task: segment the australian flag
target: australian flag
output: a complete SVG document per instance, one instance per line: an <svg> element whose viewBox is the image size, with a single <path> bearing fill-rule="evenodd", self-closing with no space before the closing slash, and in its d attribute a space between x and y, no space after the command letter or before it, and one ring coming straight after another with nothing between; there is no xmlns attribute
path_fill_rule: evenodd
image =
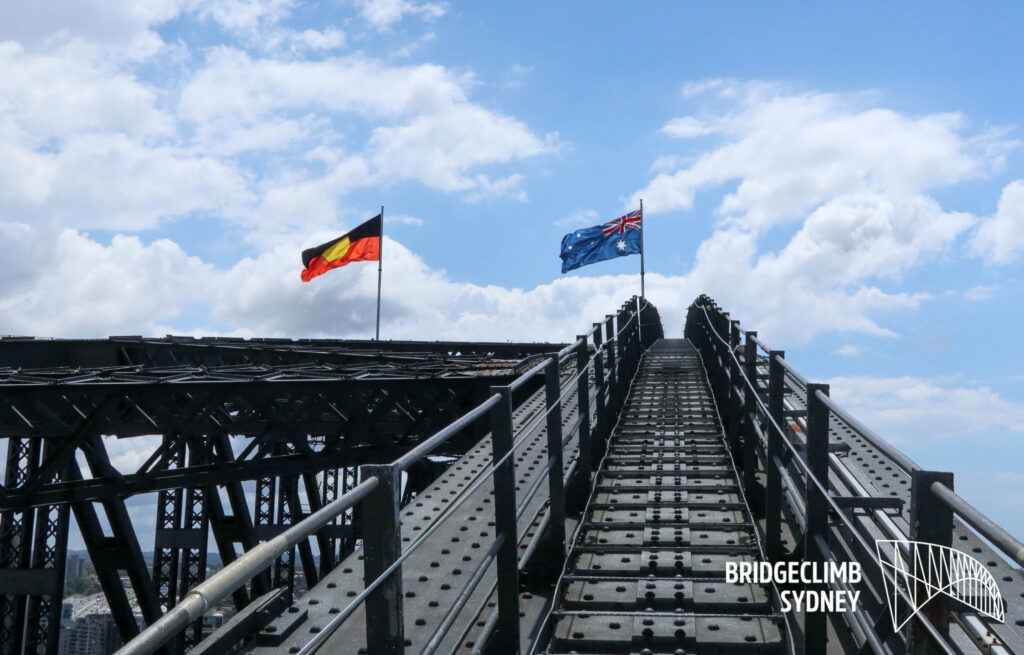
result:
<svg viewBox="0 0 1024 655"><path fill-rule="evenodd" d="M564 236L561 245L562 273L590 264L631 254L640 254L642 250L642 217L641 210L637 210L612 221L595 226L576 230Z"/></svg>

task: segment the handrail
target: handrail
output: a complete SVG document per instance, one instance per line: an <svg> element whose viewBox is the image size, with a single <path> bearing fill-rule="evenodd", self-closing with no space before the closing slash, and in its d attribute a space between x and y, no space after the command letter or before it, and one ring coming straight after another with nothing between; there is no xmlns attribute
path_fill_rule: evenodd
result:
<svg viewBox="0 0 1024 655"><path fill-rule="evenodd" d="M230 594L269 566L283 552L329 523L342 513L352 508L378 487L379 481L375 476L363 481L350 491L294 525L276 537L256 546L192 589L182 601L117 651L117 655L135 655L154 652L195 621L200 619L209 608Z"/></svg>
<svg viewBox="0 0 1024 655"><path fill-rule="evenodd" d="M500 401L500 395L494 394L452 423L448 425L423 442L392 462L401 471L407 470L410 466L426 457L449 439L474 421L482 417Z"/></svg>
<svg viewBox="0 0 1024 655"><path fill-rule="evenodd" d="M852 522L829 492L827 479L823 482L816 477L808 464L787 437L785 432L765 405L752 381L748 379L729 343L718 333L705 307L695 302L695 306L701 309L706 319L705 324L717 340L725 346L725 351L735 364L746 387L745 393L750 393L753 402L762 411L770 429L774 429L782 438L782 442L792 453L791 461L795 462L805 475L807 484L813 486L841 522L847 526L854 537L867 552L872 552L872 547ZM913 616L924 628L934 643L950 655L958 655L938 630L927 618L918 613ZM901 588L893 578L893 587L902 598L913 607L913 600L907 591ZM879 562L873 560L883 575L892 577L896 575ZM780 356L777 361L783 361Z"/></svg>
<svg viewBox="0 0 1024 655"><path fill-rule="evenodd" d="M821 403L826 416L834 416L875 447L915 480L925 482L915 493L922 494L917 502L928 503L927 494L946 507L1000 551L1005 559L1024 566L1024 544L995 523L940 481L934 481L935 472L923 471L915 462L850 415L824 392L816 389L807 402ZM730 345L720 335L708 313L708 307L719 313L717 317L723 324L726 318L712 300L706 307L703 295L694 302L693 306L704 311L703 331L714 335L735 363L736 368L754 391L755 404L760 411L765 409L756 390L757 380L753 381L753 388ZM804 389L808 388L806 379L781 357L781 351L772 351L752 333L748 332L746 337L768 353L769 364L776 364L781 368L784 376L788 376ZM952 612L965 630L976 640L984 641L987 633L991 638L991 629L976 614ZM906 539L907 535L892 522L888 515L879 508L870 512L882 530L896 539ZM826 495L825 499L841 521L848 526L863 548L866 544L863 537L855 527L850 525L844 512L836 510L835 502ZM929 636L949 652L949 645L939 641L935 627L920 614L915 614L916 623L921 624ZM942 540L951 540L954 524L949 519L944 523L933 524L929 529L939 530L939 534L946 533L946 537L933 537ZM846 470L835 456L830 454L831 468L841 476ZM714 359L719 367L726 367L718 348L712 344ZM766 412L767 421L772 432L779 429L772 415ZM808 479L817 490L823 494L822 485L808 472ZM1005 649L993 642L992 653L1008 653ZM739 321L731 321L734 342ZM782 442L792 450L788 439L783 432ZM795 460L802 469L807 468L799 456ZM858 495L869 495L862 487L859 492L851 487ZM851 483L848 476L843 482ZM891 577L886 570L882 574ZM915 534L912 527L911 539Z"/></svg>
<svg viewBox="0 0 1024 655"><path fill-rule="evenodd" d="M930 489L936 497L982 535L1020 566L1024 566L1024 543L1019 541L948 487L937 480L930 485Z"/></svg>
<svg viewBox="0 0 1024 655"><path fill-rule="evenodd" d="M768 353L770 352L770 347L756 336L751 336L752 342L762 349L763 352Z"/></svg>
<svg viewBox="0 0 1024 655"><path fill-rule="evenodd" d="M643 347L640 335L622 344L621 335L636 321L639 330L641 313L651 305L645 301L643 308L636 303L631 311L628 303L618 312L618 330L611 335L613 315L609 315L571 345L561 350L555 358L547 358L516 378L499 393L494 393L466 413L384 467L397 475L429 455L448 440L473 423L498 410L504 398L555 363L559 364L579 350L596 333L594 350L571 379L557 386L558 397L548 396L548 408L510 438L510 445L501 457L496 457L489 467L432 521L430 525L373 580L297 652L311 653L376 590L398 570L404 562L484 484L512 460L517 450L562 403L594 365L614 345L620 358L626 355L626 346ZM182 601L120 650L117 655L139 655L153 652L203 615L207 609L268 567L284 552L381 488L385 479L374 475L366 478L352 490L294 525L277 537L257 546L192 590ZM509 534L499 529L484 561L477 567L463 592L450 609L428 643L427 653L437 646L465 603L467 595L474 589L500 550L507 549ZM553 456L528 491L523 506L513 506L518 517L545 478L551 478ZM610 403L614 391L609 381L615 382L610 369L593 394L603 393ZM581 416L565 438L557 440L563 449L588 418ZM600 331L606 326L610 336L603 341ZM504 412L512 411L509 403Z"/></svg>
<svg viewBox="0 0 1024 655"><path fill-rule="evenodd" d="M790 363L781 357L777 357L776 359L790 375L794 377L801 385L805 386L808 384L808 380Z"/></svg>
<svg viewBox="0 0 1024 655"><path fill-rule="evenodd" d="M872 445L895 462L908 473L922 469L914 461L852 416L827 395L817 392L817 397L829 408L831 412Z"/></svg>

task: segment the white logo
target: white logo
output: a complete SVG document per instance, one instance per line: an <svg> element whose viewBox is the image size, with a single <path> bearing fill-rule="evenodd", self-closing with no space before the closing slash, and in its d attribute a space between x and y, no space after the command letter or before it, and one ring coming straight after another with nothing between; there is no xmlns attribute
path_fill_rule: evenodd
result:
<svg viewBox="0 0 1024 655"><path fill-rule="evenodd" d="M902 540L876 540L876 551L880 564L893 576L882 575L894 630L898 632L926 603L939 594L944 594L999 622L1004 622L1004 609L1002 597L994 578L984 565L973 557L952 548L925 542ZM903 621L899 621L900 588L908 594L912 604L911 611Z"/></svg>

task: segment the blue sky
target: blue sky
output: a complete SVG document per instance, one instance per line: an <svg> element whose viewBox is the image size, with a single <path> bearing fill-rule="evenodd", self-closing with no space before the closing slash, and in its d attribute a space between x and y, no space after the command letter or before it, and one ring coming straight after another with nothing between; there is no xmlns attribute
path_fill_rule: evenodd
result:
<svg viewBox="0 0 1024 655"><path fill-rule="evenodd" d="M1021 146L1024 107L1020 4L938 3L448 3L421 1L154 0L95 3L50 0L48 9L8 2L0 11L0 333L70 336L144 333L366 337L373 334L375 265L354 265L302 285L299 253L385 210L384 338L567 340L639 289L635 256L559 275L558 243L566 231L619 216L645 198L648 291L678 337L685 308L699 292L709 293L814 379L833 382L833 395L927 467L956 470L958 487L972 500L1021 536L1024 478L1015 465L1024 459L1024 357L1015 341L1024 297L1024 153ZM126 442L116 454L126 467L141 454Z"/></svg>

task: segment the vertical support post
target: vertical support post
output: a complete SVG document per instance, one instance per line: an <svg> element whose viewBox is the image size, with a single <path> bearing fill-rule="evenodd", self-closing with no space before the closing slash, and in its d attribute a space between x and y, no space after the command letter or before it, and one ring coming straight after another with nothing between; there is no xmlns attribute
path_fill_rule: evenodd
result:
<svg viewBox="0 0 1024 655"><path fill-rule="evenodd" d="M610 416L616 414L620 407L620 380L621 374L618 361L619 339L615 332L615 323L613 315L606 315L605 326L605 341L608 354L609 394L608 408ZM609 438L610 436L611 423L609 420Z"/></svg>
<svg viewBox="0 0 1024 655"><path fill-rule="evenodd" d="M737 391L737 387L742 388L739 381L741 376L739 364L736 355L740 341L740 328L738 320L731 320L729 324L729 353L726 353L725 363L728 369L728 386L727 395L728 401L727 414L729 443L734 455L742 455L741 434L742 406Z"/></svg>
<svg viewBox="0 0 1024 655"><path fill-rule="evenodd" d="M158 495L157 521L154 544L153 569L153 577L162 611L167 612L176 605L179 598L178 581L180 558L180 550L171 539L165 538L174 531L180 530L184 497L183 488L160 491ZM176 435L164 435L163 440L169 450L168 468L183 468L185 464L185 441ZM170 643L169 650L184 651L183 638L179 633ZM102 536L102 531L98 531L98 538Z"/></svg>
<svg viewBox="0 0 1024 655"><path fill-rule="evenodd" d="M498 465L493 478L495 503L496 540L500 536L504 539L497 554L497 584L498 606L497 640L505 645L503 652L516 655L520 652L519 617L519 577L514 454ZM492 411L492 462L495 466L513 448L512 399L511 388L507 386L491 387L492 393L500 394L501 400Z"/></svg>
<svg viewBox="0 0 1024 655"><path fill-rule="evenodd" d="M744 367L746 375L754 387L759 389L759 384L757 376L757 345L754 339L757 335L757 331L745 331L744 356Z"/></svg>
<svg viewBox="0 0 1024 655"><path fill-rule="evenodd" d="M590 481L592 466L591 429L590 422L588 362L588 355L587 340L585 336L578 336L580 343L576 350L577 394L577 408L580 421L578 433L579 443L577 465L577 478L580 486L575 490L574 506L582 506L589 495Z"/></svg>
<svg viewBox="0 0 1024 655"><path fill-rule="evenodd" d="M595 424L592 433L594 437L592 453L592 460L595 465L600 462L605 450L605 445L609 437L609 418L607 414L607 383L605 377L605 352L603 348L603 339L601 323L594 323L593 339L595 348L594 365L596 393L595 398L596 409Z"/></svg>
<svg viewBox="0 0 1024 655"><path fill-rule="evenodd" d="M828 484L829 408L817 397L818 391L828 396L829 384L807 384L806 461L811 474L827 489ZM806 510L805 561L824 562L824 554L816 541L820 539L828 540L828 504L816 486L808 479L805 491ZM827 641L827 614L821 612L805 613L805 652L824 652Z"/></svg>
<svg viewBox="0 0 1024 655"><path fill-rule="evenodd" d="M401 553L401 542L399 504L401 487L401 472L396 465L365 465L362 469L363 480L376 476L380 485L363 501L361 516L363 523L364 551L364 585L369 585L397 560ZM404 653L404 632L402 584L402 571L400 566L366 599L366 640L368 652L390 655L400 655Z"/></svg>
<svg viewBox="0 0 1024 655"><path fill-rule="evenodd" d="M952 547L954 512L935 497L930 488L934 482L939 482L952 489L954 485L954 473L915 470L911 472L910 537L912 541L926 542L947 547ZM939 593L927 602L919 612L934 625L944 637L949 638L949 604L947 595ZM911 620L907 628L907 655L929 655L940 652L917 621ZM918 581L917 598L928 597L929 591ZM933 581L943 588L952 581L945 579ZM932 571L944 575L949 571Z"/></svg>
<svg viewBox="0 0 1024 655"><path fill-rule="evenodd" d="M204 487L189 487L186 491L182 519L182 527L190 537L186 548L182 548L179 589L179 598L184 598L187 592L205 579L209 528L207 505ZM185 648L195 647L202 639L203 623L201 618L183 631ZM196 447L194 436L186 440L189 466L195 466L207 463L205 454Z"/></svg>
<svg viewBox="0 0 1024 655"><path fill-rule="evenodd" d="M35 512L29 508L5 511L0 518L0 568L11 568L26 569L31 567L31 549ZM14 489L32 479L39 464L41 440L16 437L8 439L4 484L7 489ZM0 596L0 652L4 655L16 655L23 651L26 614L28 597L24 596Z"/></svg>
<svg viewBox="0 0 1024 655"><path fill-rule="evenodd" d="M557 355L551 355L545 373L545 388L547 416L546 421L548 453L551 466L548 473L549 480L549 495L550 529L553 542L560 545L559 559L564 558L566 546L565 518L566 506L564 483L564 471L562 419L560 392L559 360Z"/></svg>
<svg viewBox="0 0 1024 655"><path fill-rule="evenodd" d="M767 433L768 443L766 457L766 487L765 502L766 524L766 546L768 558L776 562L782 555L781 532L782 491L780 466L783 452L783 435L778 433L770 424ZM784 350L771 350L769 355L768 410L771 417L781 429L785 430L784 415L784 371L779 359L784 357Z"/></svg>
<svg viewBox="0 0 1024 655"><path fill-rule="evenodd" d="M755 509L760 513L762 497L757 491L756 475L757 469L756 444L757 436L754 423L756 414L756 406L755 398L758 391L758 382L756 374L756 344L753 340L757 333L748 331L745 335L744 354L744 375L749 382L749 385L742 381L742 375L738 380L743 391L744 399L741 420L741 424L743 439L743 484L747 498L751 501Z"/></svg>
<svg viewBox="0 0 1024 655"><path fill-rule="evenodd" d="M32 570L50 570L54 575L49 589L38 589L38 595L29 595L27 607L27 622L25 640L25 653L44 652L48 655L56 655L58 651L61 612L64 584L69 515L69 505L45 505L36 510L35 534L33 540ZM43 447L43 462L50 456L56 444L51 440L45 440ZM52 481L58 481L66 476L66 471L55 475Z"/></svg>

